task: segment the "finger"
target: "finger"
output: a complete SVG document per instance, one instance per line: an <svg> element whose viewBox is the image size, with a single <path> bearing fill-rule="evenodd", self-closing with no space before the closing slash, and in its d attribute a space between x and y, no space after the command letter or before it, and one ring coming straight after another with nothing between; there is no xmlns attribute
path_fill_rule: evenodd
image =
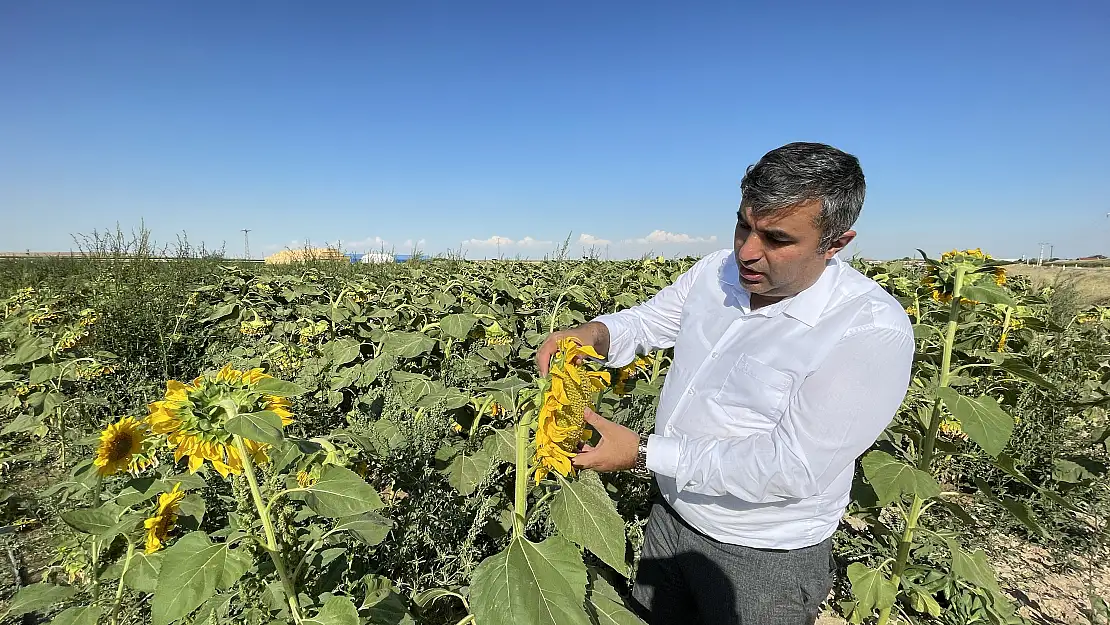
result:
<svg viewBox="0 0 1110 625"><path fill-rule="evenodd" d="M557 340L551 335L546 339L537 352L535 357L537 368L541 376L547 377L551 359L557 348Z"/></svg>
<svg viewBox="0 0 1110 625"><path fill-rule="evenodd" d="M579 453L571 459L572 465L579 469L591 469L597 466L599 459L597 458L598 452Z"/></svg>
<svg viewBox="0 0 1110 625"><path fill-rule="evenodd" d="M584 420L604 437L607 428L612 424L610 421L598 414L590 408L586 407L584 416Z"/></svg>
<svg viewBox="0 0 1110 625"><path fill-rule="evenodd" d="M592 451L597 448L587 443L583 443L580 449L580 453L587 453Z"/></svg>

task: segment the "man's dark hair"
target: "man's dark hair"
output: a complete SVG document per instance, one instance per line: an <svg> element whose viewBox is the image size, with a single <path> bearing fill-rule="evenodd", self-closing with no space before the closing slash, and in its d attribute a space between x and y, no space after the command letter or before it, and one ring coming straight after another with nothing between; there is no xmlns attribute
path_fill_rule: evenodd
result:
<svg viewBox="0 0 1110 625"><path fill-rule="evenodd" d="M741 182L742 199L741 206L750 208L755 215L765 215L809 201L821 200L822 206L817 218L817 225L821 230L820 252L827 251L833 242L852 227L859 215L865 198L865 178L858 159L854 156L825 144L796 142L782 146L767 153L754 165L749 166Z"/></svg>

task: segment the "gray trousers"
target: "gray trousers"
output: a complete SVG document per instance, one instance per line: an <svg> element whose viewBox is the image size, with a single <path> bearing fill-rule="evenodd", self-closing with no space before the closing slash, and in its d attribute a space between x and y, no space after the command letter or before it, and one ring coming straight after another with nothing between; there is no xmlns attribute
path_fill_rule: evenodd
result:
<svg viewBox="0 0 1110 625"><path fill-rule="evenodd" d="M812 625L816 620L821 605L831 589L835 568L831 551L831 538L813 546L794 550L766 550L722 543L701 534L680 519L672 509L660 500L654 504L645 532L645 540L632 594L635 608L650 625Z"/></svg>

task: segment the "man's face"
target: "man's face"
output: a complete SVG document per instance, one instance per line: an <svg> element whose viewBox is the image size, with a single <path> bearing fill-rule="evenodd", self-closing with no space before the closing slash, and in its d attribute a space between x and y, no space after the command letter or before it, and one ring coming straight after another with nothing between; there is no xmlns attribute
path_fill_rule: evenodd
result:
<svg viewBox="0 0 1110 625"><path fill-rule="evenodd" d="M836 240L826 252L818 252L821 235L816 219L821 207L821 200L813 200L767 216L753 217L750 207L741 205L734 237L734 251L738 262L741 284L750 293L769 299L779 299L795 295L815 283L820 276L827 262L856 235L851 229Z"/></svg>

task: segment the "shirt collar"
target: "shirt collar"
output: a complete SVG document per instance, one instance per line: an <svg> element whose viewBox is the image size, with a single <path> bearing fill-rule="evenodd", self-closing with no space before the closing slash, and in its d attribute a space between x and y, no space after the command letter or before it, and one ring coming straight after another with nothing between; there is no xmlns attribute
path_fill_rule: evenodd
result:
<svg viewBox="0 0 1110 625"><path fill-rule="evenodd" d="M814 284L791 298L760 309L754 312L768 317L783 313L802 322L811 327L815 326L828 304L834 292L843 261L834 256L827 264L821 275ZM735 254L730 253L720 269L720 281L731 286L737 293L740 306L745 314L752 313L750 306L750 293L741 286Z"/></svg>
<svg viewBox="0 0 1110 625"><path fill-rule="evenodd" d="M842 261L835 256L828 261L821 275L815 283L789 300L785 313L811 327L815 326L821 315L826 309L835 289L841 269Z"/></svg>

